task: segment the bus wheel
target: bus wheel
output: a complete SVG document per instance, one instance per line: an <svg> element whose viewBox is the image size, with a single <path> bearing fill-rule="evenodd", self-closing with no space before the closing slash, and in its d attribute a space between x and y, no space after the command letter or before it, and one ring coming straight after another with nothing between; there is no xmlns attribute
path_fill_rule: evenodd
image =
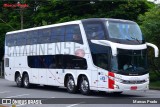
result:
<svg viewBox="0 0 160 107"><path fill-rule="evenodd" d="M88 95L90 92L89 82L86 76L84 76L81 78L80 85L80 92L85 95Z"/></svg>
<svg viewBox="0 0 160 107"><path fill-rule="evenodd" d="M74 76L69 76L67 80L67 91L70 93L75 93L76 92L76 88L75 83L73 77Z"/></svg>
<svg viewBox="0 0 160 107"><path fill-rule="evenodd" d="M18 87L22 87L22 79L20 75L21 74L17 74L16 79L16 84Z"/></svg>
<svg viewBox="0 0 160 107"><path fill-rule="evenodd" d="M24 74L23 79L23 83L25 88L29 88L30 87L29 78L28 74Z"/></svg>

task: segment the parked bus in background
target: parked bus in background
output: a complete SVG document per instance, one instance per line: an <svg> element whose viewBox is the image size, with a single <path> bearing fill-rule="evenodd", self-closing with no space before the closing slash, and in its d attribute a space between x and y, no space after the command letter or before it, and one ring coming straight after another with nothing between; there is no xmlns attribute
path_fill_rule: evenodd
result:
<svg viewBox="0 0 160 107"><path fill-rule="evenodd" d="M147 47L150 46L154 48L155 53L155 57L158 57L158 48L153 44L145 42L144 38L141 31L139 27L135 22L127 20L116 19L98 18L90 18L92 19L87 19L51 25L27 29L9 32L6 34L5 43L5 78L11 81L15 81L18 87L23 87L28 88L33 85L38 84L56 86L63 86L67 88L68 92L75 93L78 89L83 94L89 94L90 90L94 90L101 91L117 93L117 94L128 90L148 90L149 80L149 73L147 69Z"/></svg>

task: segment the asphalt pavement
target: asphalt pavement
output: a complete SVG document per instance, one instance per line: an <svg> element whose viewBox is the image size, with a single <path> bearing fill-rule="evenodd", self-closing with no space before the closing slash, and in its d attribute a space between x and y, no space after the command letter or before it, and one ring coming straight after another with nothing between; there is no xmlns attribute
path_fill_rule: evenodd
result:
<svg viewBox="0 0 160 107"><path fill-rule="evenodd" d="M31 99L35 98L35 99L44 101L43 102L48 101L48 103L53 102L53 104L36 104L32 105L24 104L17 104L16 107L129 107L137 107L159 107L160 105L156 103L152 104L151 103L143 104L142 104L145 99L146 102L146 98L149 99L157 101L158 98L158 103L159 103L160 99L160 91L158 90L149 90L145 92L143 91L131 91L125 92L119 95L111 94L112 93L98 92L93 92L88 96L83 95L79 93L73 94L67 92L66 88L62 87L41 86L37 86L29 89L24 88L20 88L16 86L15 82L12 82L4 79L0 79L0 96L1 100L4 99L14 99L14 98L18 100L18 98ZM140 104L138 103L128 104L130 100L130 99L141 100ZM11 107L14 105L8 104L3 104L3 106L7 107ZM2 107L2 104L0 104L0 107ZM68 101L70 103L65 103ZM116 103L119 101L120 101L120 103ZM54 101L57 101L55 104ZM107 102L105 105L105 101Z"/></svg>

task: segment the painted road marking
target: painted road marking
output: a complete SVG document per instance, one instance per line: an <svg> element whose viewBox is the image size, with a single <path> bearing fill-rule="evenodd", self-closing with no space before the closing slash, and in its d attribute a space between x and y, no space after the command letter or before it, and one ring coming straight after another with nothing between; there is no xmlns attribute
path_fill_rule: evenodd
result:
<svg viewBox="0 0 160 107"><path fill-rule="evenodd" d="M71 107L76 106L80 104L85 103L86 102L79 102L81 103L72 104L68 106L65 107Z"/></svg>
<svg viewBox="0 0 160 107"><path fill-rule="evenodd" d="M7 93L11 92L9 91L2 91L4 92L0 92L0 94Z"/></svg>
<svg viewBox="0 0 160 107"><path fill-rule="evenodd" d="M17 97L26 96L30 94L21 94L23 95L19 95L6 97L4 98L10 98Z"/></svg>

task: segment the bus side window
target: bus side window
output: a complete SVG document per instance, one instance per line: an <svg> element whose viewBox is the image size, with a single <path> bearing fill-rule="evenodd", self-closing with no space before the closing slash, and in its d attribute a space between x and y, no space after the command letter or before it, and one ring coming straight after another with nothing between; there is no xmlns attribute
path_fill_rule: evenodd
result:
<svg viewBox="0 0 160 107"><path fill-rule="evenodd" d="M26 45L26 33L24 32L25 33L21 33L17 34L17 44L15 45L19 46Z"/></svg>
<svg viewBox="0 0 160 107"><path fill-rule="evenodd" d="M6 35L6 45L10 47L11 45L12 38L11 35Z"/></svg>
<svg viewBox="0 0 160 107"><path fill-rule="evenodd" d="M37 37L39 38L38 43L43 43L41 44L45 43L49 43L50 41L51 33L51 29L49 28L47 29L43 29L38 31L38 36Z"/></svg>
<svg viewBox="0 0 160 107"><path fill-rule="evenodd" d="M9 58L5 58L5 67L9 67Z"/></svg>
<svg viewBox="0 0 160 107"><path fill-rule="evenodd" d="M55 66L56 64L55 68L58 69L63 69L64 68L63 65L63 55L54 55L55 57L55 64L56 62Z"/></svg>
<svg viewBox="0 0 160 107"><path fill-rule="evenodd" d="M64 69L87 69L87 64L86 59L79 57L71 55L65 55L63 56L64 64Z"/></svg>
<svg viewBox="0 0 160 107"><path fill-rule="evenodd" d="M88 24L84 24L85 31L87 36L87 40L88 38L89 40L92 39L101 40L105 39L104 30L103 25L102 27L102 23L86 23Z"/></svg>
<svg viewBox="0 0 160 107"><path fill-rule="evenodd" d="M21 34L21 44L19 45L26 45L27 41L27 33L25 32Z"/></svg>
<svg viewBox="0 0 160 107"><path fill-rule="evenodd" d="M65 38L65 42L74 42L78 43L83 44L82 38L82 34L81 36L79 25L70 25L66 26L66 31Z"/></svg>
<svg viewBox="0 0 160 107"><path fill-rule="evenodd" d="M10 45L15 46L17 45L17 34L13 34L12 37L12 41L14 42L10 42L13 44Z"/></svg>
<svg viewBox="0 0 160 107"><path fill-rule="evenodd" d="M53 43L60 42L64 42L64 41L65 27L63 26L61 27L57 27L51 28L51 35L50 42Z"/></svg>

